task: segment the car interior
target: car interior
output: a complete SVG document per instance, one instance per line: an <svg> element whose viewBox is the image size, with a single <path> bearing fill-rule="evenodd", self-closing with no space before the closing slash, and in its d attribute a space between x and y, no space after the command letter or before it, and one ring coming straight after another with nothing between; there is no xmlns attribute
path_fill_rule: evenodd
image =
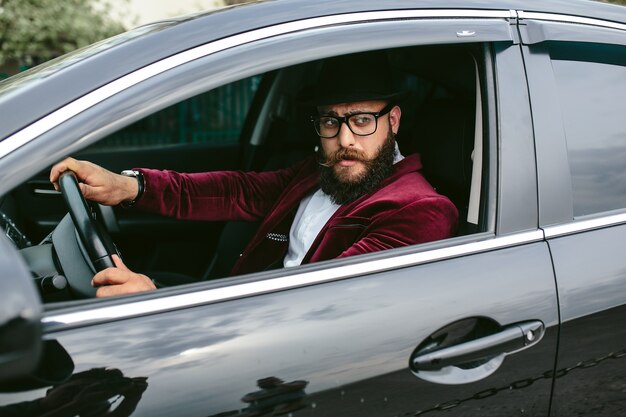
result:
<svg viewBox="0 0 626 417"><path fill-rule="evenodd" d="M286 167L316 152L318 139L309 119L316 109L302 104L301 93L314 84L322 59L271 71L200 94L134 123L88 147L73 157L91 161L115 172L136 167L167 169L189 172L220 170L271 170ZM397 86L408 94L400 104L403 113L397 140L402 155L419 152L422 158L424 175L438 192L449 197L458 208L460 215L457 236L486 231L485 210L486 194L488 148L483 146L486 136L484 127L485 55L482 45L466 44L410 47L387 50ZM121 208L92 205L92 209L131 269L156 277L160 285L167 286L225 277L259 224L242 222L197 222L169 219ZM0 224L24 256L42 290L44 301L64 301L82 297L69 287L58 288L50 283L50 271L40 274L40 257L51 257L59 274L58 250L32 248L50 244L51 234L68 211L63 201L48 182L48 168L0 199Z"/></svg>

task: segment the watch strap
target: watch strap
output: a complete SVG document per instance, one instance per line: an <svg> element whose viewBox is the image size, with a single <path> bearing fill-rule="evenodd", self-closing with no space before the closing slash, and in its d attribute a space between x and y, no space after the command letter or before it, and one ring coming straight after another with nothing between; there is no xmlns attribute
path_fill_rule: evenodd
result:
<svg viewBox="0 0 626 417"><path fill-rule="evenodd" d="M144 192L145 188L145 182L144 177L142 172L137 170L125 170L121 172L121 175L136 178L138 187L138 192L134 199L130 200L122 201L119 205L124 208L129 208L135 205L135 204L142 196Z"/></svg>

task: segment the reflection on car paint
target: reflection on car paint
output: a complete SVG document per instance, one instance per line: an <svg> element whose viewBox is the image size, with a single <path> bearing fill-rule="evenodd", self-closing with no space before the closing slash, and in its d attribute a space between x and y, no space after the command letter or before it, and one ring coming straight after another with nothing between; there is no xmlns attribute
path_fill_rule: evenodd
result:
<svg viewBox="0 0 626 417"><path fill-rule="evenodd" d="M69 416L82 415L114 415L118 417L127 417L132 415L148 386L147 377L126 377L119 369L93 368L86 371L75 373L62 383L53 386L47 390L44 397L0 407L0 416L31 417L50 415Z"/></svg>

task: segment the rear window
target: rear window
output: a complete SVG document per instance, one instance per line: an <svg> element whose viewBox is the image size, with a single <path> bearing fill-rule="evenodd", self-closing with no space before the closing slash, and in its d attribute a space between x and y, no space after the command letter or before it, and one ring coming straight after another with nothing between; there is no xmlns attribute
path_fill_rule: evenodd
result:
<svg viewBox="0 0 626 417"><path fill-rule="evenodd" d="M626 47L591 44L579 45L561 44L551 48L551 57L561 105L564 129L566 136L570 169L572 175L574 215L580 216L618 209L626 208Z"/></svg>

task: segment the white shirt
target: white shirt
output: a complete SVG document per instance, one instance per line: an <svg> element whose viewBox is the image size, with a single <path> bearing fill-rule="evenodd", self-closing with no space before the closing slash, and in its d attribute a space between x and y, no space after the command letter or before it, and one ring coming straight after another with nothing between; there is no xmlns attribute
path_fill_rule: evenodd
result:
<svg viewBox="0 0 626 417"><path fill-rule="evenodd" d="M288 251L284 259L284 267L299 266L317 236L323 227L333 215L341 206L332 202L330 196L325 193L319 188L316 191L302 199L300 203L293 222L290 229ZM405 158L400 153L396 142L395 149L394 164Z"/></svg>

